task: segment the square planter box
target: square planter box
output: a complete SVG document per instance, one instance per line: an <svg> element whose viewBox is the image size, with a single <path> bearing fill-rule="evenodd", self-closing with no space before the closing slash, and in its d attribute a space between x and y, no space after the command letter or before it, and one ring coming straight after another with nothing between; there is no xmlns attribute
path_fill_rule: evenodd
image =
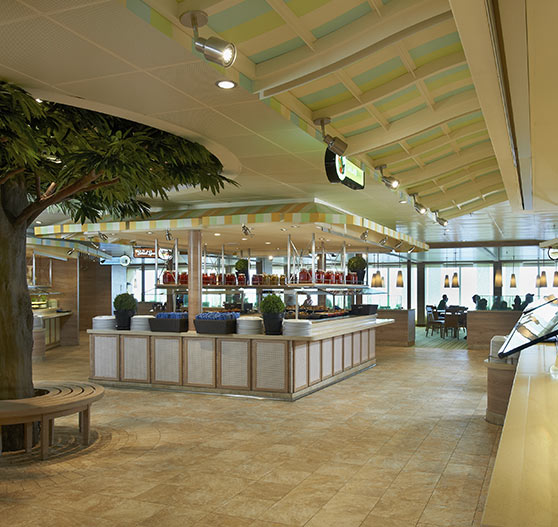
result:
<svg viewBox="0 0 558 527"><path fill-rule="evenodd" d="M184 318L180 319L160 319L155 318L149 319L150 329L154 332L188 332L188 319Z"/></svg>
<svg viewBox="0 0 558 527"><path fill-rule="evenodd" d="M236 319L228 320L213 320L195 319L194 322L197 333L210 334L230 334L236 332Z"/></svg>

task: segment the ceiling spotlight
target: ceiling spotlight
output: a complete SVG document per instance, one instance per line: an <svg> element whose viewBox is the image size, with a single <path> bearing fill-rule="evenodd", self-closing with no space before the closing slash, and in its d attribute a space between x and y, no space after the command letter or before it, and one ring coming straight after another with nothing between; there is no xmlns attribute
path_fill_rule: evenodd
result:
<svg viewBox="0 0 558 527"><path fill-rule="evenodd" d="M406 252L409 254L411 254L415 249L415 247L413 246Z"/></svg>
<svg viewBox="0 0 558 527"><path fill-rule="evenodd" d="M399 241L393 248L395 250L399 249L403 244L403 241Z"/></svg>
<svg viewBox="0 0 558 527"><path fill-rule="evenodd" d="M104 233L103 232L99 232L99 234L98 234L100 239L104 241L107 241L108 240L108 236Z"/></svg>
<svg viewBox="0 0 558 527"><path fill-rule="evenodd" d="M222 235L221 234L217 232L213 234L215 235L214 236L218 237Z"/></svg>
<svg viewBox="0 0 558 527"><path fill-rule="evenodd" d="M194 33L194 45L196 50L204 55L205 59L220 65L226 68L231 66L235 61L237 53L235 45L231 43L216 37L203 38L198 35L198 28L206 25L208 21L208 15L204 11L196 10L183 12L180 16L180 21L184 26L192 28Z"/></svg>
<svg viewBox="0 0 558 527"><path fill-rule="evenodd" d="M270 245L272 243L270 241L266 241L265 243L266 245Z"/></svg>
<svg viewBox="0 0 558 527"><path fill-rule="evenodd" d="M43 100L39 98L35 98L35 101L40 104L41 102L42 104Z"/></svg>
<svg viewBox="0 0 558 527"><path fill-rule="evenodd" d="M348 146L345 142L338 137L333 137L325 132L325 126L331 122L330 118L324 117L326 118L322 118L314 120L314 124L321 127L322 138L325 143L330 151L339 156L342 156L346 150Z"/></svg>
<svg viewBox="0 0 558 527"><path fill-rule="evenodd" d="M72 255L75 252L75 248L72 248L68 250L67 253L68 256Z"/></svg>
<svg viewBox="0 0 558 527"><path fill-rule="evenodd" d="M90 242L92 246L96 249L99 249L99 244L93 241Z"/></svg>
<svg viewBox="0 0 558 527"><path fill-rule="evenodd" d="M412 194L411 197L413 200L415 209L418 213L422 215L426 214L427 210L427 208L416 200L416 194Z"/></svg>
<svg viewBox="0 0 558 527"><path fill-rule="evenodd" d="M152 235L154 233L152 231L148 231L147 233L148 235Z"/></svg>
<svg viewBox="0 0 558 527"><path fill-rule="evenodd" d="M405 198L400 198L399 203L401 204L405 204L407 203L407 199Z"/></svg>
<svg viewBox="0 0 558 527"><path fill-rule="evenodd" d="M34 222L38 225L41 225L42 223L42 221L38 220L37 220Z"/></svg>
<svg viewBox="0 0 558 527"><path fill-rule="evenodd" d="M225 79L227 80L220 80L215 83L217 87L221 88L222 89L227 90L235 88L237 85L237 83L231 80Z"/></svg>
<svg viewBox="0 0 558 527"><path fill-rule="evenodd" d="M252 236L252 233L251 228L244 224L241 225L242 233L244 236Z"/></svg>
<svg viewBox="0 0 558 527"><path fill-rule="evenodd" d="M171 241L173 238L173 237L170 230L168 229L166 229L165 237L167 241Z"/></svg>
<svg viewBox="0 0 558 527"><path fill-rule="evenodd" d="M448 224L448 220L445 219L439 216L437 211L434 211L435 219L438 224L444 227L446 227Z"/></svg>
<svg viewBox="0 0 558 527"><path fill-rule="evenodd" d="M364 241L366 241L368 240L368 236L369 232L370 231L366 230L360 235L360 239Z"/></svg>
<svg viewBox="0 0 558 527"><path fill-rule="evenodd" d="M382 182L389 188L393 190L398 188L400 184L400 182L396 179L392 177L386 176L384 176L383 170L388 166L384 164L377 167L376 168L380 171L381 177Z"/></svg>
<svg viewBox="0 0 558 527"><path fill-rule="evenodd" d="M388 239L387 235L386 237L385 237L381 240L379 242L380 245L383 246L387 243Z"/></svg>

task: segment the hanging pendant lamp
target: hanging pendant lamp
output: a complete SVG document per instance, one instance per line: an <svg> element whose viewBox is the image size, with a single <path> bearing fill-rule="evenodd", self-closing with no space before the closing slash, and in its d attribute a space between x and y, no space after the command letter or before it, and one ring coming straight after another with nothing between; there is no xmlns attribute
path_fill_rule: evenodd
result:
<svg viewBox="0 0 558 527"><path fill-rule="evenodd" d="M540 278L540 287L547 287L547 280L546 271L543 270L541 273Z"/></svg>
<svg viewBox="0 0 558 527"><path fill-rule="evenodd" d="M397 274L396 283L396 287L402 288L404 285L403 274L401 270L399 270Z"/></svg>
<svg viewBox="0 0 558 527"><path fill-rule="evenodd" d="M539 274L537 274L536 279L536 286L534 287L539 288L541 287L541 278Z"/></svg>
<svg viewBox="0 0 558 527"><path fill-rule="evenodd" d="M510 288L516 288L517 286L516 277L515 273L512 273L510 280Z"/></svg>
<svg viewBox="0 0 558 527"><path fill-rule="evenodd" d="M444 280L444 288L449 288L450 286L449 276L450 275L446 274Z"/></svg>
<svg viewBox="0 0 558 527"><path fill-rule="evenodd" d="M454 272L452 278L451 287L454 288L459 288L459 282L458 273L456 272Z"/></svg>
<svg viewBox="0 0 558 527"><path fill-rule="evenodd" d="M555 271L554 274L553 283L553 287L558 287L558 271Z"/></svg>
<svg viewBox="0 0 558 527"><path fill-rule="evenodd" d="M502 277L502 273L501 269L498 269L495 274L494 279L494 286L497 288L501 288L503 284L501 283L503 282Z"/></svg>

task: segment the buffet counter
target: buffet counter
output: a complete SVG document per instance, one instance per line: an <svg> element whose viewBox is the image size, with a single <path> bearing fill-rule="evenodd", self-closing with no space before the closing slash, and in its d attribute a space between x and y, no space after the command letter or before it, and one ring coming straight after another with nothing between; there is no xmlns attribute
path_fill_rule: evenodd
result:
<svg viewBox="0 0 558 527"><path fill-rule="evenodd" d="M202 334L191 331L183 333L171 333L140 331L88 330L90 337L90 379L102 384L114 386L161 388L191 391L261 396L289 400L294 400L365 369L375 365L375 328L393 323L393 319L377 320L375 316L362 316L312 322L311 336L224 334L226 335Z"/></svg>
<svg viewBox="0 0 558 527"><path fill-rule="evenodd" d="M558 458L555 451L558 440L558 423L556 419L556 402L558 398L558 378L553 378L549 372L556 359L556 348L554 344L542 344L522 351L517 368L487 498L481 526L487 527L549 527L558 525L558 484Z"/></svg>
<svg viewBox="0 0 558 527"><path fill-rule="evenodd" d="M406 347L414 346L415 342L415 309L408 310L400 309L380 309L377 313L378 319L394 319L394 325L387 326L378 330L378 335L382 344Z"/></svg>
<svg viewBox="0 0 558 527"><path fill-rule="evenodd" d="M502 335L508 335L512 330L523 312L510 310L505 311L469 310L467 313L467 347L471 350L481 350L488 351L490 347L490 342L493 336Z"/></svg>
<svg viewBox="0 0 558 527"><path fill-rule="evenodd" d="M72 311L58 312L53 308L49 309L33 309L33 316L42 319L44 332L44 349L47 350L61 345L62 328L62 324L72 315ZM41 346L41 342L35 339L34 346L37 347L37 351L34 350L34 356L44 356L44 350L40 350Z"/></svg>

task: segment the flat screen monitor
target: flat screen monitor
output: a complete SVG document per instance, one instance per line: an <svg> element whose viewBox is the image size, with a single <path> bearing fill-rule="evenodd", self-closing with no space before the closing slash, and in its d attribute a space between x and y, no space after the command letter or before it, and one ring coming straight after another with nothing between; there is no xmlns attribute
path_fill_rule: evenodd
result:
<svg viewBox="0 0 558 527"><path fill-rule="evenodd" d="M554 295L550 295L538 301L530 304L526 307L512 331L508 336L498 354L501 359L509 356L533 345L542 342L558 335L558 299Z"/></svg>

